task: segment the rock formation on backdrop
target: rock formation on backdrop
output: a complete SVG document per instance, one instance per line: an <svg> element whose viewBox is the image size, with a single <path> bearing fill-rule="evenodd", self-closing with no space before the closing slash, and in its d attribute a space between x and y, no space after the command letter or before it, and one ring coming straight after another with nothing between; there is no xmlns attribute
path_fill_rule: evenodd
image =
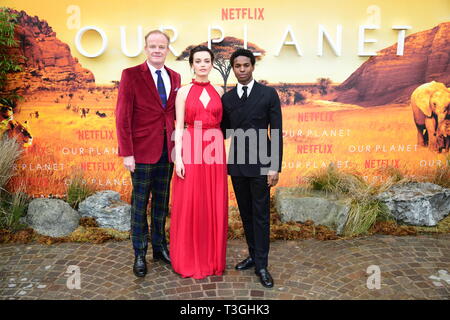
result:
<svg viewBox="0 0 450 320"><path fill-rule="evenodd" d="M37 16L33 17L28 15L23 11L19 11L11 10L12 13L17 14L17 23L15 31L15 37L18 42L18 47L11 49L11 54L18 56L23 56L26 58L19 60L23 68L22 72L14 73L8 76L8 90L19 88L20 93L30 93L39 90L64 90L64 91L95 86L95 79L92 72L82 67L76 58L72 57L69 46L58 39L55 33L45 20L40 20Z"/></svg>
<svg viewBox="0 0 450 320"><path fill-rule="evenodd" d="M373 106L394 103L408 103L411 94L416 87L422 84L434 80L450 86L450 21L440 24L432 29L412 34L405 39L404 56L397 56L397 43L378 52L377 56L371 57L358 68L347 80L337 87L337 96L334 101L365 106Z"/></svg>

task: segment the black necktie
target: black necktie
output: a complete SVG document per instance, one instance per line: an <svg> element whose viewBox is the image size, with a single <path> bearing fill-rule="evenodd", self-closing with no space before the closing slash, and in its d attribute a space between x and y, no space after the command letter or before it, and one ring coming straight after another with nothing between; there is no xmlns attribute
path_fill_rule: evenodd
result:
<svg viewBox="0 0 450 320"><path fill-rule="evenodd" d="M163 107L167 106L166 105L167 99L166 91L163 80L161 74L161 70L156 70L157 76L157 86L158 92L162 102Z"/></svg>
<svg viewBox="0 0 450 320"><path fill-rule="evenodd" d="M246 101L248 96L247 93L248 86L247 88L247 86L243 86L242 88L243 90L243 94L241 98L242 101Z"/></svg>

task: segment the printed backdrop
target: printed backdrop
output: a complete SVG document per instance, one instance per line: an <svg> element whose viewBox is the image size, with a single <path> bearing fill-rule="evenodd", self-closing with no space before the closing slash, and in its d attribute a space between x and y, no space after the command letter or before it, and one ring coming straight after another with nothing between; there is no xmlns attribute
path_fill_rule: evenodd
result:
<svg viewBox="0 0 450 320"><path fill-rule="evenodd" d="M217 46L223 45L226 51L230 44L245 44L259 55L254 78L275 87L281 97L284 129L284 157L279 186L295 186L306 182L309 175L331 163L344 170L355 171L370 182L383 181L386 167L397 168L407 175L419 176L438 166L449 166L446 149L436 151L420 145L410 103L411 92L420 85L432 81L450 85L450 4L448 0L368 1L364 0L282 1L161 1L3 0L1 5L13 9L19 16L15 35L20 44L11 53L24 56L22 72L11 75L8 88L17 88L25 98L14 111L14 119L22 123L34 139L26 145L24 156L15 168L18 174L13 183L25 183L28 193L36 196L62 196L73 174L81 172L87 182L101 189L118 190L127 201L131 192L131 180L117 154L114 111L122 69L144 62L143 36L152 29L164 29L173 38L166 65L181 73L183 84L189 83L193 75L185 58L188 47L210 41ZM236 83L233 73L226 77L214 69L210 79L216 84L232 86ZM233 204L234 196L230 185L230 198Z"/></svg>

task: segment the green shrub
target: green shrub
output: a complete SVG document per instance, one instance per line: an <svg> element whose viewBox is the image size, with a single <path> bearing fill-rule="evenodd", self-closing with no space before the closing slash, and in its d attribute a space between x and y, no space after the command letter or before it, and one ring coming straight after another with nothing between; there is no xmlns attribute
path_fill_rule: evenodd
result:
<svg viewBox="0 0 450 320"><path fill-rule="evenodd" d="M79 204L83 201L88 197L95 193L95 188L84 181L82 173L78 172L73 176L70 184L68 185L66 193L66 200L69 205L74 209L78 209Z"/></svg>
<svg viewBox="0 0 450 320"><path fill-rule="evenodd" d="M11 91L6 91L8 76L9 74L21 71L22 69L19 62L19 58L24 58L16 54L10 54L10 48L18 47L19 43L15 40L14 35L15 27L17 23L16 19L17 15L12 13L9 8L4 7L0 7L0 79L0 98L10 101L15 101L21 98L15 90ZM1 103L6 104L3 99Z"/></svg>

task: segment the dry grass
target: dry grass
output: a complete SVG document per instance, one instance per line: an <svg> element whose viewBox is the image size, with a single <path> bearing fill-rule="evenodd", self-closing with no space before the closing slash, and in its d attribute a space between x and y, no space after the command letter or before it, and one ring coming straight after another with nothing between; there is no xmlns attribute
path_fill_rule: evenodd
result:
<svg viewBox="0 0 450 320"><path fill-rule="evenodd" d="M284 140L284 160L286 164L280 176L279 186L298 186L303 177L308 177L315 173L318 168L326 168L331 162L337 163L349 160L350 166L341 168L354 170L374 190L366 190L358 198L366 198L390 184L408 180L413 178L418 181L425 179L449 187L449 166L437 167L436 162L450 160L443 154L437 154L425 148L419 148L414 152L396 150L387 152L373 150L376 145L387 146L416 145L416 130L409 106L389 105L381 107L367 108L327 106L319 103L309 102L302 105L283 107L283 128L288 132L302 130L303 135L286 136ZM95 184L100 189L110 189L120 192L123 200L130 202L131 184L105 184L106 179L130 181L128 172L124 170L120 158L113 154L81 154L76 150L94 148L117 148L116 140L79 140L77 134L77 130L115 130L113 112L115 101L115 93L109 98L103 97L98 91L91 92L76 92L71 102L75 106L92 108L86 119L77 114L65 109L68 101L66 96L59 103L55 103L55 93L45 93L27 98L27 102L21 106L21 113L14 116L19 121L28 120L34 137L33 146L27 149L20 160L20 164L64 164L64 170L33 170L18 168L19 177L12 178L16 187L20 181L25 181L28 194L36 196L43 194L64 195L67 188L65 181L69 176L67 168L77 168L83 162L110 162L116 164L116 171L88 171L83 174L87 181L96 180ZM323 226L315 226L311 223L281 223L275 212L271 211L271 239L289 239L315 237L325 239ZM229 183L230 208L229 239L242 239L244 234L231 183ZM334 122L298 122L299 112L327 112L334 111ZM329 154L312 153L299 154L296 147L300 144L333 144L333 152ZM364 164L367 159L400 159L399 168L367 168ZM350 130L350 134L336 137L320 136L321 131L332 129ZM352 178L341 186L334 185L334 189L350 190L352 185L357 186L361 183L359 178ZM371 152L363 151L350 151L348 146L371 146ZM101 119L92 114L97 110L108 113L107 118ZM41 116L37 119L29 118L28 114L38 109ZM76 154L63 154L62 149L69 147L74 150ZM85 96L83 100L79 99L81 95ZM311 129L315 134L308 134ZM167 229L170 222L168 218Z"/></svg>
<svg viewBox="0 0 450 320"><path fill-rule="evenodd" d="M91 109L86 118L81 118L81 114L66 109L67 100L56 104L50 96L37 96L36 102L27 97L29 101L21 105L21 112L15 115L15 119L22 122L27 120L34 138L32 146L26 149L17 166L18 176L13 179L14 186L23 180L27 185L27 193L34 197L46 196L50 194L59 198L64 198L74 170L81 169L83 163L103 163L111 168L111 170L98 169L93 166L83 172L84 181L99 189L108 189L120 192L124 201L129 201L131 196L131 181L129 173L123 168L122 159L116 155L117 143L115 133L115 119L114 114L115 100L111 99L95 101L99 96L89 94L83 101L77 101L73 98L72 105L76 105L80 108L85 107ZM95 133L103 133L102 137L93 135L83 136L80 132L91 131ZM97 110L108 115L104 118L100 118L95 114ZM40 111L38 118L28 116L36 110Z"/></svg>
<svg viewBox="0 0 450 320"><path fill-rule="evenodd" d="M304 105L282 107L283 119L283 129L285 130L283 159L284 165L280 178L279 186L296 186L300 184L308 185L307 178L314 174L318 169L326 168L330 163L335 163L340 170L355 170L367 183L382 183L389 175L384 171L395 170L405 178L413 178L419 181L422 177L429 179L427 171L434 170L441 162L445 167L446 154L433 152L424 147L415 146L417 142L417 130L413 120L411 108L406 105L388 105L384 106L358 109L325 107L317 103L311 102ZM306 112L333 112L333 121L299 121L299 114ZM299 153L297 147L304 144L321 145L332 144L332 153ZM389 163L390 169L380 165L374 167L366 166L366 161L373 160L395 160L399 163ZM331 130L343 130L336 136L331 136Z"/></svg>
<svg viewBox="0 0 450 320"><path fill-rule="evenodd" d="M423 226L413 226L411 227L419 233L450 233L450 214L443 219L435 226L431 227Z"/></svg>
<svg viewBox="0 0 450 320"><path fill-rule="evenodd" d="M30 200L29 196L22 190L24 189L20 189L13 193L10 193L6 191L1 192L0 207L0 228L15 231L20 230L26 226L20 222L20 218L24 217Z"/></svg>
<svg viewBox="0 0 450 320"><path fill-rule="evenodd" d="M353 236L368 233L370 229L376 221L386 220L389 218L388 209L380 200L376 199L377 194L390 188L394 183L397 178L389 179L385 182L380 184L368 184L356 173L346 172L338 170L335 166L331 165L324 169L320 169L310 177L310 187L314 190L320 190L332 193L344 198L350 207L349 214L343 232L345 236Z"/></svg>
<svg viewBox="0 0 450 320"><path fill-rule="evenodd" d="M325 226L319 225L315 225L313 221L307 221L303 223L295 222L289 222L283 223L280 218L280 217L275 208L273 199L271 199L270 220L270 241L279 240L312 239L325 240L335 240L341 238L336 235L336 232ZM229 216L229 220L228 239L244 239L245 237L243 226L239 213L238 207L230 207Z"/></svg>
<svg viewBox="0 0 450 320"><path fill-rule="evenodd" d="M22 153L22 149L15 139L6 137L8 135L3 135L0 139L0 191L3 190L11 178L14 176L15 172L13 169L14 165L20 157Z"/></svg>
<svg viewBox="0 0 450 320"><path fill-rule="evenodd" d="M94 186L86 182L80 169L74 173L74 174L69 185L68 185L66 193L66 202L73 208L77 210L80 203L90 196L94 194L96 190Z"/></svg>
<svg viewBox="0 0 450 320"><path fill-rule="evenodd" d="M310 182L313 189L329 191L347 196L351 205L348 219L344 228L344 237L353 237L362 234L372 234L377 233L394 235L398 236L409 235L415 235L419 233L450 233L450 215L445 218L434 227L425 227L400 225L390 216L388 208L380 201L375 196L389 190L392 186L409 182L416 180L406 176L400 169L389 167L378 171L384 176L383 180L376 183L368 184L361 181L357 173L349 173L341 172L332 166L326 169L320 170L312 176ZM450 184L450 168L446 166L440 166L430 171L431 180L424 177L419 180L428 181L446 187ZM450 156L447 156L448 161Z"/></svg>
<svg viewBox="0 0 450 320"><path fill-rule="evenodd" d="M0 139L0 221L0 228L15 231L23 227L19 220L19 219L25 215L26 210L29 200L22 183L17 187L15 192L10 192L7 187L11 179L15 174L13 167L22 154L22 149L21 147L14 138L8 138L7 135L3 135Z"/></svg>
<svg viewBox="0 0 450 320"><path fill-rule="evenodd" d="M408 177L406 177L404 173L398 168L392 167L393 166L388 166L384 168L380 168L377 173L388 179L389 179L389 183L394 183L394 184L398 183L402 183L412 181L412 179Z"/></svg>
<svg viewBox="0 0 450 320"><path fill-rule="evenodd" d="M312 174L309 178L310 187L314 190L318 190L332 193L340 195L347 195L355 191L357 191L366 187L364 180L359 176L355 174L342 171L338 170L332 163L327 168L318 170Z"/></svg>
<svg viewBox="0 0 450 320"><path fill-rule="evenodd" d="M432 175L431 182L441 186L445 188L450 188L450 165L444 166L446 165L442 166L437 166ZM446 157L446 162L450 164L450 155L449 153Z"/></svg>
<svg viewBox="0 0 450 320"><path fill-rule="evenodd" d="M380 234L400 236L417 235L418 232L416 228L411 226L398 225L395 221L379 221L381 222L377 222L370 228L369 233L372 234L378 233Z"/></svg>
<svg viewBox="0 0 450 320"><path fill-rule="evenodd" d="M52 237L40 235L30 228L14 232L4 229L0 229L0 243L30 243L37 242L37 243L49 245L57 243L70 242L74 242L103 243L107 241L120 241L129 239L129 232L121 232L116 230L105 228L101 228L97 227L97 224L93 218L84 217L80 219L80 225L76 230L66 237Z"/></svg>
<svg viewBox="0 0 450 320"><path fill-rule="evenodd" d="M445 155L432 152L425 148L419 147L417 151L374 151L375 146L410 146L413 150L416 143L416 131L410 107L405 105L389 105L381 107L363 108L355 106L328 104L311 101L305 104L283 107L283 129L288 133L284 140L284 166L278 186L294 186L319 168L327 166L330 162L343 163L348 160L350 169L358 170L361 176L369 182L378 181L385 178L380 172L383 168L365 168L365 161L371 159L399 159L400 168L405 176L420 176L423 170L435 165L436 160L444 161ZM20 106L21 112L15 115L18 121L28 121L32 132L35 138L32 147L27 150L21 163L26 164L64 164L64 170L40 171L19 168L20 180L25 181L28 188L27 193L34 196L53 194L63 196L66 189L65 179L69 178L68 168L79 168L82 162L110 162L115 164L116 171L84 171L85 180L92 181L100 189L110 189L120 192L123 200L130 202L131 184L129 173L124 169L120 158L113 154L104 154L100 155L85 153L90 148L109 149L118 147L116 140L78 140L78 130L115 130L114 112L116 91L111 91L111 97L107 98L100 90L75 92L71 101L72 105L91 108L87 118L81 118L79 114L65 108L69 100L65 92L58 93L44 92L26 98L27 101ZM297 150L299 144L333 144L333 152L328 154L318 153L300 154ZM303 112L333 112L333 122L319 121L299 122L298 115ZM330 133L330 130L342 130L345 134L336 136L320 136L323 131ZM371 146L371 152L349 150L350 146ZM230 181L229 186L230 206L237 206ZM107 118L100 119L95 114L95 110L107 113ZM28 117L36 109L41 115L38 119ZM62 148L68 148L75 153L63 154ZM60 104L53 102L63 94ZM80 147L86 150L82 156L79 152ZM419 165L420 161L428 164L424 168ZM117 184L114 180L127 182ZM302 134L297 134L300 129Z"/></svg>

